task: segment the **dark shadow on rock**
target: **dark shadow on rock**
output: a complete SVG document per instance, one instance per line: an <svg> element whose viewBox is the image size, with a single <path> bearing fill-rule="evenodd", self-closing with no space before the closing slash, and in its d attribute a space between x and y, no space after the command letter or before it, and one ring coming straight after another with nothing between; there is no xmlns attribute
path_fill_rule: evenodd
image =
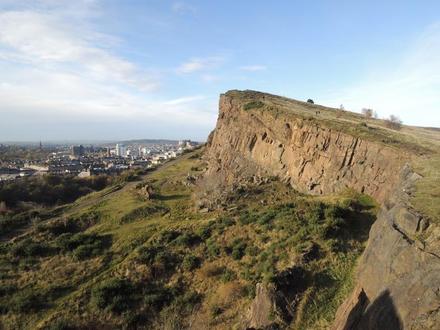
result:
<svg viewBox="0 0 440 330"><path fill-rule="evenodd" d="M360 330L378 330L382 329L393 330L399 330L403 329L403 325L395 305L388 289L380 294L367 308L365 312L361 317L358 323L347 329Z"/></svg>
<svg viewBox="0 0 440 330"><path fill-rule="evenodd" d="M275 277L274 282L276 287L277 295L276 304L281 317L286 323L290 323L293 319L297 304L302 293L306 290L310 275L302 266L294 266L281 272Z"/></svg>

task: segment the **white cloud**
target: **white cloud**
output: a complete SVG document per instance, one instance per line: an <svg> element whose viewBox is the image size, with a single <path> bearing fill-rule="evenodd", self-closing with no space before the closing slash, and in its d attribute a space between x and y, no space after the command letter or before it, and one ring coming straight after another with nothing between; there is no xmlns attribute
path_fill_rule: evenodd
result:
<svg viewBox="0 0 440 330"><path fill-rule="evenodd" d="M404 56L395 58L393 68L380 72L372 71L369 76L353 86L348 87L339 92L327 95L322 103L335 106L343 103L348 110L359 111L364 107L370 107L377 111L381 117L387 117L392 114L398 115L406 124L440 127L440 98L439 94L440 88L440 24L433 24L407 50Z"/></svg>
<svg viewBox="0 0 440 330"><path fill-rule="evenodd" d="M205 97L203 96L198 95L196 96L192 96L179 98L168 101L167 101L163 104L170 105L177 105L190 103L196 101L205 99Z"/></svg>
<svg viewBox="0 0 440 330"><path fill-rule="evenodd" d="M37 65L74 65L85 74L93 78L109 82L122 83L144 90L151 90L157 87L158 83L154 78L147 78L147 74L130 62L113 55L103 47L95 46L101 42L101 38L93 38L94 33L80 28L76 28L64 23L59 17L48 14L29 11L10 11L0 13L0 58L14 59L15 61Z"/></svg>
<svg viewBox="0 0 440 330"><path fill-rule="evenodd" d="M29 137L62 134L71 138L78 138L97 135L96 131L104 131L108 138L112 138L115 132L106 130L103 125L95 126L87 131L82 131L81 127L73 128L69 123L105 123L114 128L120 122L125 123L120 127L130 133L130 127L140 127L147 126L156 130L155 134L176 135L180 133L164 131L168 127L179 127L189 132L194 128L198 129L196 135L214 125L216 117L214 102L200 95L183 96L179 98L160 98L151 93L159 84L159 79L136 64L118 55L112 49L119 42L114 36L99 34L94 27L92 18L99 14L96 1L75 1L74 14L59 4L64 3L68 5L71 1L39 0L34 2L29 0L9 3L11 8L3 9L4 1L0 3L0 139L25 139ZM53 132L39 132L47 122L53 123ZM203 63L208 66L216 61L214 57ZM159 122L163 125L161 129L157 128Z"/></svg>
<svg viewBox="0 0 440 330"><path fill-rule="evenodd" d="M240 67L240 70L252 72L261 71L263 71L267 69L267 67L263 65L251 65L247 66L244 66Z"/></svg>
<svg viewBox="0 0 440 330"><path fill-rule="evenodd" d="M178 73L184 74L188 74L200 71L202 71L214 68L220 65L224 60L222 57L208 57L206 58L193 58L182 64L177 70Z"/></svg>

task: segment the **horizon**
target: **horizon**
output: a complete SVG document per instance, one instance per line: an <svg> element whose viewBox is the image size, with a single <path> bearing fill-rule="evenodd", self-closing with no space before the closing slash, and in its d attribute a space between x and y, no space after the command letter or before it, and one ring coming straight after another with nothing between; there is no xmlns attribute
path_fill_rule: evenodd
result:
<svg viewBox="0 0 440 330"><path fill-rule="evenodd" d="M337 108L342 104L347 111L360 112L362 108L373 108L382 119L392 114L402 119L405 125L440 128L440 61L440 3L431 0L420 4L409 1L355 3L319 1L308 3L282 1L274 5L245 1L238 4L234 2L208 3L201 1L119 1L85 0L72 2L65 0L0 0L0 69L2 73L0 80L0 141L8 142L55 141L118 141L142 138L204 141L215 126L218 112L218 95L232 89L253 89L303 101L310 98L320 105Z"/></svg>

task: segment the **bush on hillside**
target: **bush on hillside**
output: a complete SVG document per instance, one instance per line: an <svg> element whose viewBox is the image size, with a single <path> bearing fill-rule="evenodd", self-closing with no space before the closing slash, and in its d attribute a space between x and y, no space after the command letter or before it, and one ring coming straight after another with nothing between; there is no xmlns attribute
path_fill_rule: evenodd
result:
<svg viewBox="0 0 440 330"><path fill-rule="evenodd" d="M92 289L91 300L93 305L100 309L110 311L116 314L120 314L132 308L136 304L139 299L135 294L136 290L135 286L127 280L123 279L114 278L102 282L99 285Z"/></svg>
<svg viewBox="0 0 440 330"><path fill-rule="evenodd" d="M66 233L61 235L60 235L56 241L57 246L59 247L62 252L71 252L76 259L81 260L101 255L104 250L110 247L112 243L112 239L110 235L104 235L80 233L72 235L71 233Z"/></svg>
<svg viewBox="0 0 440 330"><path fill-rule="evenodd" d="M362 115L363 115L367 118L372 118L374 113L373 109L367 108L363 108L361 111Z"/></svg>
<svg viewBox="0 0 440 330"><path fill-rule="evenodd" d="M200 263L200 259L197 257L193 255L186 255L183 260L182 263L182 265L183 269L187 271L191 271L199 267Z"/></svg>
<svg viewBox="0 0 440 330"><path fill-rule="evenodd" d="M105 175L95 176L88 178L79 178L75 176L67 176L45 175L47 176L35 177L33 176L10 182L0 182L0 201L5 202L7 207L16 207L19 202L31 202L47 206L72 202L81 196L91 192L103 189L111 183L111 178Z"/></svg>
<svg viewBox="0 0 440 330"><path fill-rule="evenodd" d="M28 289L29 290L24 290L19 292L10 299L9 308L13 311L19 313L33 313L45 308L47 305L45 297L40 294Z"/></svg>
<svg viewBox="0 0 440 330"><path fill-rule="evenodd" d="M396 130L400 130L402 126L402 122L398 117L394 115L389 115L391 116L387 119L385 119L385 124L388 128Z"/></svg>
<svg viewBox="0 0 440 330"><path fill-rule="evenodd" d="M31 239L25 239L25 240L17 242L12 245L10 249L12 255L16 257L41 257L46 256L54 250L47 244L42 242L36 242Z"/></svg>
<svg viewBox="0 0 440 330"><path fill-rule="evenodd" d="M142 206L135 209L124 215L120 220L120 224L123 224L132 222L143 218L147 218L157 214L162 215L168 212L169 212L169 208L165 206L159 205L148 205L146 206Z"/></svg>

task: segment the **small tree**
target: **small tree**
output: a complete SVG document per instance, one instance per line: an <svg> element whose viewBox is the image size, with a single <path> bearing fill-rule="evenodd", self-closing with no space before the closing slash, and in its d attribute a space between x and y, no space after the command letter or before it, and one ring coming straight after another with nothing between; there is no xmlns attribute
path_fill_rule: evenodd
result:
<svg viewBox="0 0 440 330"><path fill-rule="evenodd" d="M392 129L397 130L401 129L402 125L402 122L398 117L394 115L389 115L391 116L387 119L385 119L385 123L387 127Z"/></svg>
<svg viewBox="0 0 440 330"><path fill-rule="evenodd" d="M361 111L363 115L367 118L372 118L374 113L372 109L367 108L363 108Z"/></svg>
<svg viewBox="0 0 440 330"><path fill-rule="evenodd" d="M308 99L307 102L308 103L314 104L314 103L313 99Z"/></svg>
<svg viewBox="0 0 440 330"><path fill-rule="evenodd" d="M339 107L340 110L345 110L344 106L342 103Z"/></svg>

